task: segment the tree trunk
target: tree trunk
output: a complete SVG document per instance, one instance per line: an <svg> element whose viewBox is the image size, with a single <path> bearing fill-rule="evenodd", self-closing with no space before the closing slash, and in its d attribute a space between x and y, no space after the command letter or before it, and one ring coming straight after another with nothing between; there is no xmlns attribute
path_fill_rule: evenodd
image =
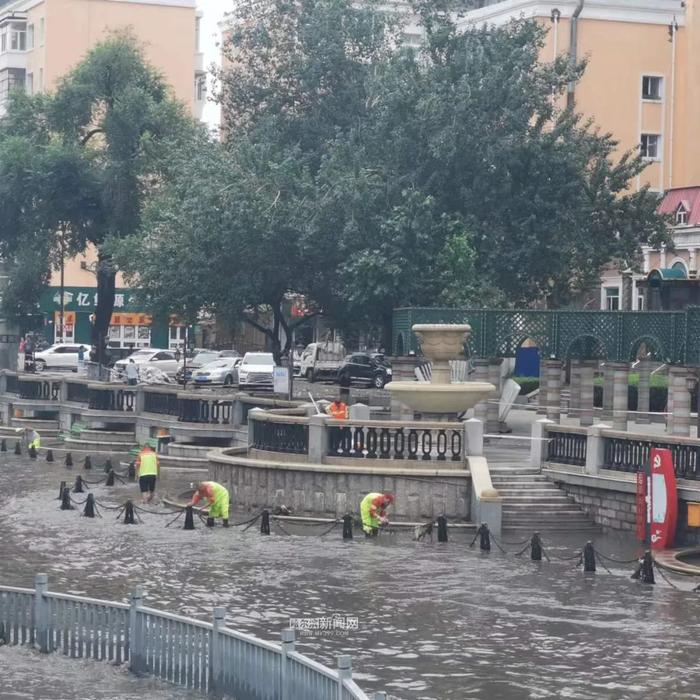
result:
<svg viewBox="0 0 700 700"><path fill-rule="evenodd" d="M382 314L382 322L381 335L382 349L387 355L391 355L393 351L392 337L393 333L393 312L391 312Z"/></svg>
<svg viewBox="0 0 700 700"><path fill-rule="evenodd" d="M116 280L116 271L113 266L110 259L100 254L97 266L97 299L94 323L92 329L92 343L96 350L97 360L100 364L105 364L107 359L106 345L109 327L114 307Z"/></svg>

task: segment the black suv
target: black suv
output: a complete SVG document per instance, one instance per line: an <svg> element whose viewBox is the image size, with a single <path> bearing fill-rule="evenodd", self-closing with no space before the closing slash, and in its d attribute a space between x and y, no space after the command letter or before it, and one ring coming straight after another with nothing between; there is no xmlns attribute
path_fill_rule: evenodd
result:
<svg viewBox="0 0 700 700"><path fill-rule="evenodd" d="M361 381L379 389L383 388L392 379L392 370L382 354L355 353L346 357L338 372L337 379L338 383L342 384L354 381Z"/></svg>

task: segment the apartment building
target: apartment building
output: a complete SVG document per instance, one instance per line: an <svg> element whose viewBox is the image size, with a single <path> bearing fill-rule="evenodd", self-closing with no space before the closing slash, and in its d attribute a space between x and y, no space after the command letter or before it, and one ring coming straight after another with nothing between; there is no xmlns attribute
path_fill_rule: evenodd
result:
<svg viewBox="0 0 700 700"><path fill-rule="evenodd" d="M183 102L197 119L201 118L206 96L206 74L200 42L201 13L196 12L195 0L0 0L0 117L10 90L22 89L32 93L49 90L81 60L92 47L104 39L110 31L129 29L143 45L147 59L161 72L176 98ZM90 319L96 304L95 251L89 248L84 254L65 262L65 283L62 301L58 269L53 275L41 301L40 309L44 317L44 331L49 341L90 342ZM184 337L184 329L175 318L155 320L131 303L129 290L122 279L117 278L118 289L109 340L113 347L179 345ZM59 322L62 302L65 313L63 328Z"/></svg>

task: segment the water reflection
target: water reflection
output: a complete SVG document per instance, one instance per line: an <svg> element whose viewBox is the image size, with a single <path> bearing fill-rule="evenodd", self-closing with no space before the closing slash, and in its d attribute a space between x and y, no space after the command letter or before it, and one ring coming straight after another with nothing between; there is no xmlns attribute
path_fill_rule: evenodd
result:
<svg viewBox="0 0 700 700"><path fill-rule="evenodd" d="M610 574L585 575L570 562L537 563L496 552L486 556L468 547L472 536L451 534L450 543L411 542L408 535L389 535L374 541L342 542L340 528L323 538L283 534L278 530L266 538L253 529L182 531L177 524L166 530L167 517L147 515L140 526L123 526L112 511L103 511L103 519L90 520L57 509L58 481L75 477L61 466L9 458L0 468L0 487L5 498L0 508L0 581L30 587L35 571L48 572L51 588L122 600L136 584L145 586L147 604L206 619L215 604L226 607L230 625L274 641L291 617L320 617L335 613L359 617L359 629L346 637L304 637L298 647L329 665L340 652L352 654L356 677L367 690L383 689L402 699L565 697L578 698L631 697L643 691L653 696L693 697L700 678L697 662L700 604L689 580L679 580L680 592L661 583L652 589L630 580L630 566L614 566ZM134 494L134 486L102 487L95 487L97 498L115 504ZM635 544L626 538L598 538L599 548L628 558ZM551 555L568 555L581 539L569 534L555 541L550 537L544 540ZM175 494L195 476L167 476L167 488ZM0 663L22 651L0 649ZM89 676L85 676L82 691L89 696Z"/></svg>

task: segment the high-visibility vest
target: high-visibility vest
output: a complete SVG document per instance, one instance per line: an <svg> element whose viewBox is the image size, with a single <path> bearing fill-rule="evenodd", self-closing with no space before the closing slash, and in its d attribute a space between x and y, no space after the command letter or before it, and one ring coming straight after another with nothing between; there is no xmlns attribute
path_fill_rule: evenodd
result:
<svg viewBox="0 0 700 700"><path fill-rule="evenodd" d="M157 475L158 471L158 459L156 453L151 451L139 453L139 476L146 476Z"/></svg>
<svg viewBox="0 0 700 700"><path fill-rule="evenodd" d="M333 419L348 419L348 412L347 405L341 402L334 402L330 404L328 411Z"/></svg>

